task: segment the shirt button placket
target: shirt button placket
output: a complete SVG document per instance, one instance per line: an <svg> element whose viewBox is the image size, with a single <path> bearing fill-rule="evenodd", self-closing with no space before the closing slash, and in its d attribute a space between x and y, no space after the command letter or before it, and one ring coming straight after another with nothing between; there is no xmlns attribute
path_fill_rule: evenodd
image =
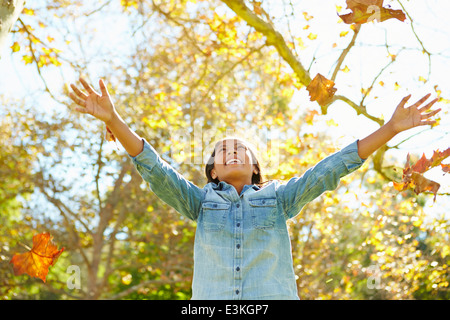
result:
<svg viewBox="0 0 450 320"><path fill-rule="evenodd" d="M243 254L242 245L243 234L242 227L242 220L243 218L241 204L237 202L236 207L235 223L234 232L234 239L235 243L234 256L234 266L233 270L234 274L234 280L233 299L241 299L242 295L242 284L241 267Z"/></svg>

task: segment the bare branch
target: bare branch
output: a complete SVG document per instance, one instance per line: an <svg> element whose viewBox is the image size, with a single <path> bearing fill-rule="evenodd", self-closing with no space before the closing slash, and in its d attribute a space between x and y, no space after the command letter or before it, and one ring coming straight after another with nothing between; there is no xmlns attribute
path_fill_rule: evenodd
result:
<svg viewBox="0 0 450 320"><path fill-rule="evenodd" d="M362 25L356 25L356 29L354 31L353 37L348 45L343 51L340 56L338 60L338 62L331 78L332 81L335 81L337 74L340 69L342 64L350 50L355 44L356 39L359 33L361 26Z"/></svg>
<svg viewBox="0 0 450 320"><path fill-rule="evenodd" d="M384 124L384 120L371 115L367 112L366 107L362 105L359 105L352 101L348 98L344 96L340 95L335 95L330 103L326 106L323 108L326 108L336 100L340 100L347 103L350 106L356 111L358 115L362 114L363 115L369 119L377 123L381 126Z"/></svg>

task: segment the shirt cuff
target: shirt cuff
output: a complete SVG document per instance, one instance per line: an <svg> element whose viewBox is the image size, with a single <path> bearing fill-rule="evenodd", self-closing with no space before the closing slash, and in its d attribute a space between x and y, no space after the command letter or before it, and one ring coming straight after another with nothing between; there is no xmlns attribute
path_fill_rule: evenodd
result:
<svg viewBox="0 0 450 320"><path fill-rule="evenodd" d="M134 164L144 165L150 170L158 163L159 159L159 155L155 149L143 138L142 137L143 144L144 142L143 150L138 155L134 156L128 155L131 159Z"/></svg>
<svg viewBox="0 0 450 320"><path fill-rule="evenodd" d="M351 172L359 168L366 160L361 158L358 153L358 140L357 140L352 143L344 148L340 151L344 164L350 172Z"/></svg>

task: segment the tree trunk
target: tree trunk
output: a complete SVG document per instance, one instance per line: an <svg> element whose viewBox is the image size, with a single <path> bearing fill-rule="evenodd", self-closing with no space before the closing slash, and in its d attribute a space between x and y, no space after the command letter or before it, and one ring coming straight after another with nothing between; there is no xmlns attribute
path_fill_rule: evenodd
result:
<svg viewBox="0 0 450 320"><path fill-rule="evenodd" d="M26 0L0 0L0 59L1 57L1 53L7 41L8 35L23 9Z"/></svg>

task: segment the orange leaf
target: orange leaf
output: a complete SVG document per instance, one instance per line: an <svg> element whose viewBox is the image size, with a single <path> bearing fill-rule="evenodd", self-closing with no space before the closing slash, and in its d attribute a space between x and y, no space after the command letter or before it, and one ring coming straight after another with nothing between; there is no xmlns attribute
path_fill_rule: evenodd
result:
<svg viewBox="0 0 450 320"><path fill-rule="evenodd" d="M406 21L406 16L402 10L395 10L388 8L383 7L383 0L347 0L347 9L349 9L353 12L343 15L338 15L345 23L350 24L354 23L357 24L361 24L369 22L373 20L380 22L393 18L395 18L401 21Z"/></svg>
<svg viewBox="0 0 450 320"><path fill-rule="evenodd" d="M411 168L410 161L410 155L408 154L401 182L393 182L394 187L397 191L401 191L405 190L409 187L413 188L415 193L418 194L424 192L432 192L434 195L434 201L436 200L436 196L440 186L440 184L424 177L422 174L432 168L441 165L444 174L450 171L449 165L441 164L444 159L450 156L450 148L440 153L439 150L434 151L433 156L429 159L425 158L425 153Z"/></svg>
<svg viewBox="0 0 450 320"><path fill-rule="evenodd" d="M443 171L444 171L444 176L445 174L450 172L450 164L440 164Z"/></svg>
<svg viewBox="0 0 450 320"><path fill-rule="evenodd" d="M65 248L57 250L57 246L52 243L52 236L46 232L33 236L33 248L28 252L14 255L10 262L13 264L14 274L17 276L25 273L33 277L39 278L45 283L49 267L54 265Z"/></svg>
<svg viewBox="0 0 450 320"><path fill-rule="evenodd" d="M426 171L430 168L431 162L431 158L429 161L426 157L424 153L422 156L415 164L412 168L413 171L420 173L422 173Z"/></svg>
<svg viewBox="0 0 450 320"><path fill-rule="evenodd" d="M328 104L332 99L337 89L333 87L335 81L329 80L320 74L317 74L307 87L310 97L310 101L317 101L320 106L324 106Z"/></svg>
<svg viewBox="0 0 450 320"><path fill-rule="evenodd" d="M403 183L405 182L398 183L394 181L393 182L394 188L398 191L402 191L406 189L407 185L408 184Z"/></svg>
<svg viewBox="0 0 450 320"><path fill-rule="evenodd" d="M434 167L438 165L445 159L450 156L450 148L449 148L442 152L441 152L438 150L434 151L432 158L430 159L431 163L431 167Z"/></svg>

